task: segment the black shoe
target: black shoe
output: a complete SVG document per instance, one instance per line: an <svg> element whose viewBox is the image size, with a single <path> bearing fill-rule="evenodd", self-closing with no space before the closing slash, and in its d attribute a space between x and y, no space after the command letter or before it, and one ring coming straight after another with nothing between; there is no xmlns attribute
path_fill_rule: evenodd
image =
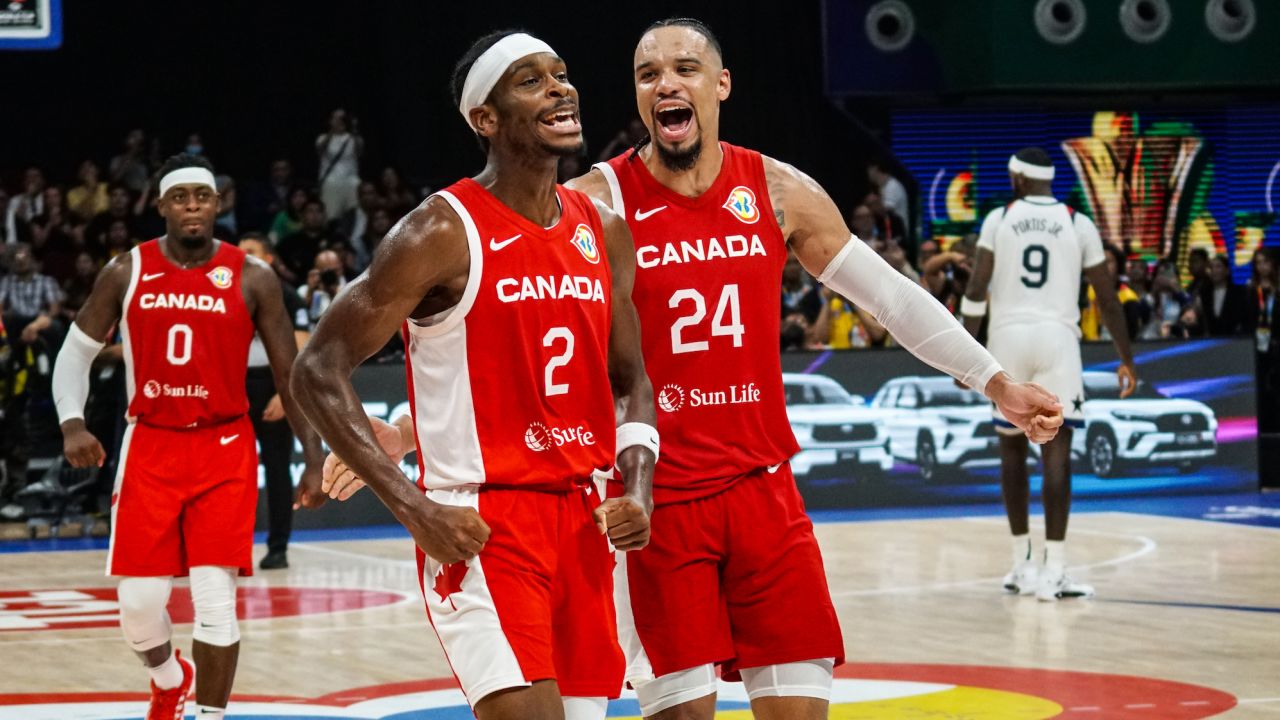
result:
<svg viewBox="0 0 1280 720"><path fill-rule="evenodd" d="M259 568L263 570L284 569L288 568L287 552L283 550L277 551L269 551L259 563Z"/></svg>

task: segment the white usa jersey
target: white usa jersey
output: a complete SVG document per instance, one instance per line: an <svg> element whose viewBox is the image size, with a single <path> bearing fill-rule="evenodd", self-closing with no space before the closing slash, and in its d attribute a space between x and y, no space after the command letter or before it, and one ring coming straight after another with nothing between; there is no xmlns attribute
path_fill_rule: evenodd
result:
<svg viewBox="0 0 1280 720"><path fill-rule="evenodd" d="M989 213L982 226L978 247L985 248L994 254L994 267L990 285L990 329L1020 323L1054 321L1067 325L1079 335L1079 295L1082 270L1105 262L1105 256L1100 237L1092 220L1050 196L1028 196Z"/></svg>

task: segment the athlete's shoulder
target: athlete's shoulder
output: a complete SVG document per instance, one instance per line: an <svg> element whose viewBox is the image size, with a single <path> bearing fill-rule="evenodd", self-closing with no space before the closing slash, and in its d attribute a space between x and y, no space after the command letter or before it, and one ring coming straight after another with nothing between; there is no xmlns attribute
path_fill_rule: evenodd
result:
<svg viewBox="0 0 1280 720"><path fill-rule="evenodd" d="M586 173L568 181L563 185L567 189L581 193L597 201L603 201L607 203L611 201L611 191L608 180L599 166L594 166Z"/></svg>
<svg viewBox="0 0 1280 720"><path fill-rule="evenodd" d="M790 164L772 157L760 153L756 153L762 161L766 181L772 197L776 190L801 189L811 191L824 192L820 184L807 174Z"/></svg>

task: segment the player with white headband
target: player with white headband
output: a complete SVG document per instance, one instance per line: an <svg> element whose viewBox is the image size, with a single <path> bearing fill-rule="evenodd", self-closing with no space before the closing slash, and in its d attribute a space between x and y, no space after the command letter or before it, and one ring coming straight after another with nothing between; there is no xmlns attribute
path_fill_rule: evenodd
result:
<svg viewBox="0 0 1280 720"><path fill-rule="evenodd" d="M992 354L1014 375L1042 385L1062 399L1065 427L1041 449L1044 467L1042 495L1045 513L1045 548L1042 562L1033 557L1028 528L1029 487L1026 440L997 408L994 418L1000 433L1002 491L1012 534L1013 567L1002 583L1007 593L1034 594L1044 601L1093 595L1092 587L1073 581L1065 575L1065 540L1070 502L1070 458L1073 429L1084 430L1083 394L1078 301L1082 271L1096 291L1098 308L1122 361L1117 371L1122 398L1133 392L1136 380L1124 316L1116 295L1116 282L1106 263L1101 239L1093 221L1053 197L1051 184L1055 174L1049 154L1039 147L1021 149L1007 161L1015 201L992 211L983 222L972 276L961 305L966 327L976 336L984 314L990 311L988 346Z"/></svg>
<svg viewBox="0 0 1280 720"><path fill-rule="evenodd" d="M457 107L488 157L484 170L432 195L388 233L367 272L348 286L327 311L296 365L295 391L334 453L326 463L325 490L342 499L366 482L410 532L418 547L422 590L431 622L470 704L481 720L541 718L592 720L605 717L607 699L621 693L624 659L617 641L612 595L613 546L627 552L648 544L652 473L659 449L652 389L645 373L632 297L634 246L626 224L605 206L556 184L558 160L583 148L577 92L569 82L564 61L544 42L522 32L498 32L477 40L454 69L453 92ZM403 328L412 415L391 425L367 419L348 378L355 367ZM421 478L416 489L399 469L400 459L416 448ZM603 500L604 478L616 464L622 479L621 497ZM626 409L618 425L614 399Z"/></svg>
<svg viewBox="0 0 1280 720"><path fill-rule="evenodd" d="M104 268L70 330L54 366L53 387L67 458L74 467L102 466L105 452L84 424L90 366L117 324L123 342L129 400L128 419L115 480L107 574L119 577L120 622L126 640L147 667L152 680L148 720L180 718L193 685L200 719L222 719L235 675L240 639L236 614L236 575L251 575L258 468L253 427L247 415L246 370L250 342L256 332L263 341L290 424L303 445L307 463L299 489L299 503L311 507L325 502L320 490L322 451L318 435L305 423L287 388L296 346L274 270L232 245L215 240L212 233L219 202L211 165L200 157L180 155L170 158L159 172L157 209L165 221L166 234L116 257ZM173 650L167 605L173 577L190 575L194 617L192 663Z"/></svg>

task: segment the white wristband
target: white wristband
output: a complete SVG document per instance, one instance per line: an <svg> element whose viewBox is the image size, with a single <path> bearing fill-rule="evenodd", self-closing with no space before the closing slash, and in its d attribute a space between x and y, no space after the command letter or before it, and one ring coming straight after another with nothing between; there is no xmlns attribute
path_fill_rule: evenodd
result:
<svg viewBox="0 0 1280 720"><path fill-rule="evenodd" d="M987 300L978 301L972 300L966 296L961 298L960 311L962 315L972 317L981 317L985 315L987 310Z"/></svg>
<svg viewBox="0 0 1280 720"><path fill-rule="evenodd" d="M656 463L659 453L659 436L656 427L640 422L628 422L617 427L616 434L616 454L619 455L626 449L633 446L644 446L653 452Z"/></svg>

